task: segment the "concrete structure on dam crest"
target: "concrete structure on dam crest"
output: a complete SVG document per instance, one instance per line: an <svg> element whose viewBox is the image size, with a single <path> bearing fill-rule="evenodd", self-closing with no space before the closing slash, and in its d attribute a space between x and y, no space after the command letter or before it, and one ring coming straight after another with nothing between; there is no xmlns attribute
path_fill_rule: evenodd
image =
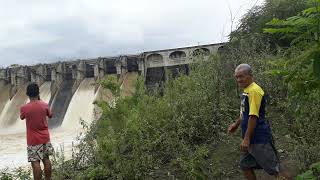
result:
<svg viewBox="0 0 320 180"><path fill-rule="evenodd" d="M211 44L196 46L162 50L145 52L135 55L123 55L115 57L101 57L93 59L82 59L78 60L52 63L53 64L40 64L29 66L23 66L15 65L4 69L0 69L0 80L11 86L10 95L12 98L19 87L24 84L30 82L35 82L40 85L46 81L51 81L51 93L55 94L64 80L75 80L72 88L74 92L84 78L94 78L98 80L107 75L114 74L120 75L129 72L137 72L145 78L145 82L148 87L152 87L165 80L169 70L173 77L180 73L188 74L189 70L189 64L193 62L191 58L200 53L206 56L217 53L223 47L224 43L220 43L218 44Z"/></svg>

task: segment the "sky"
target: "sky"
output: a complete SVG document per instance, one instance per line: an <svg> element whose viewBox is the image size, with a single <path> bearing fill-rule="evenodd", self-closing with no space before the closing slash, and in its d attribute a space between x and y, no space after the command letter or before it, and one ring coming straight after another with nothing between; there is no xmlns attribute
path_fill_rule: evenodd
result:
<svg viewBox="0 0 320 180"><path fill-rule="evenodd" d="M55 62L62 60L80 59L127 54L136 54L146 51L215 43L226 42L231 29L237 27L240 18L253 6L262 4L264 0L146 0L27 0L0 0L0 67L5 67L14 64L26 65Z"/></svg>

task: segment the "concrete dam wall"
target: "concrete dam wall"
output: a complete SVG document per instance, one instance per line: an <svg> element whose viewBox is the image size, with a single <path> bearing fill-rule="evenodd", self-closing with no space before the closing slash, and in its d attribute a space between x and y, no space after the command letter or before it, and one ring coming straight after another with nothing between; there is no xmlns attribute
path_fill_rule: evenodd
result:
<svg viewBox="0 0 320 180"><path fill-rule="evenodd" d="M193 63L193 57L200 54L206 57L219 52L224 44L220 44L212 44L197 46L144 52L140 54L132 55L123 55L115 57L101 57L93 59L82 59L70 61L58 62L50 64L40 64L29 66L24 66L14 65L0 70L0 129L20 124L19 117L19 110L20 106L28 101L25 92L26 85L31 82L35 82L41 86L41 99L48 102L55 116L49 122L49 128L55 128L70 125L67 121L72 117L76 117L72 111L81 112L76 109L80 109L81 99L87 103L91 101L99 87L96 82L109 75L117 75L119 79L124 78L124 82L123 86L125 89L126 83L126 79L135 78L139 75L143 77L147 88L151 88L156 87L168 78L168 75L175 77L181 74L189 74L189 64ZM124 94L130 94L129 91Z"/></svg>

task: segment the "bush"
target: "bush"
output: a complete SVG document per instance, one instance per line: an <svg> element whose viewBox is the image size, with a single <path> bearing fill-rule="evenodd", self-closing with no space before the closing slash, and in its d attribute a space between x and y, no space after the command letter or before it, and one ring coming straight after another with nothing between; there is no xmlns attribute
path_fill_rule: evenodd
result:
<svg viewBox="0 0 320 180"><path fill-rule="evenodd" d="M296 180L316 180L320 178L320 162L316 163L315 163L311 165L309 170L302 174L297 176Z"/></svg>
<svg viewBox="0 0 320 180"><path fill-rule="evenodd" d="M0 171L0 180L11 180L16 179L31 180L31 169L29 168L24 168L21 167L17 168L12 171L8 171L8 169L4 169Z"/></svg>
<svg viewBox="0 0 320 180"><path fill-rule="evenodd" d="M210 177L206 166L203 161L208 157L209 148L221 140L221 133L224 133L228 123L226 118L237 114L237 104L233 103L237 96L232 90L236 87L229 84L232 77L232 73L227 73L229 77L222 73L224 70L221 59L215 56L211 56L209 60L205 61L200 57L198 63L193 65L190 76L181 76L166 83L163 95L156 94L148 95L145 91L143 81L140 79L137 84L136 91L133 97L118 97L115 107L110 106L106 103L100 102L98 103L103 110L103 115L98 123L97 140L98 145L97 154L97 160L103 176L129 179L136 178L150 177L159 173L159 169L169 171L160 173L170 174L170 176L181 176L185 178L201 178ZM224 82L223 79L230 79Z"/></svg>

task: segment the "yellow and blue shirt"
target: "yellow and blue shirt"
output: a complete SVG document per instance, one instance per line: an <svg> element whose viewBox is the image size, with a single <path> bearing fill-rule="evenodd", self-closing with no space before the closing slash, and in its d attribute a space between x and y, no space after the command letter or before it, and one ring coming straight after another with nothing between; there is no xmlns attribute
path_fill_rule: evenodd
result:
<svg viewBox="0 0 320 180"><path fill-rule="evenodd" d="M271 131L270 127L268 123L265 119L265 111L266 101L264 92L260 86L253 82L252 84L245 88L243 94L242 93L241 103L240 116L242 119L241 124L242 134L242 138L244 138L248 125L249 116L256 116L257 118L257 122L256 127L255 127L253 136L251 137L250 144L265 144L271 141Z"/></svg>

